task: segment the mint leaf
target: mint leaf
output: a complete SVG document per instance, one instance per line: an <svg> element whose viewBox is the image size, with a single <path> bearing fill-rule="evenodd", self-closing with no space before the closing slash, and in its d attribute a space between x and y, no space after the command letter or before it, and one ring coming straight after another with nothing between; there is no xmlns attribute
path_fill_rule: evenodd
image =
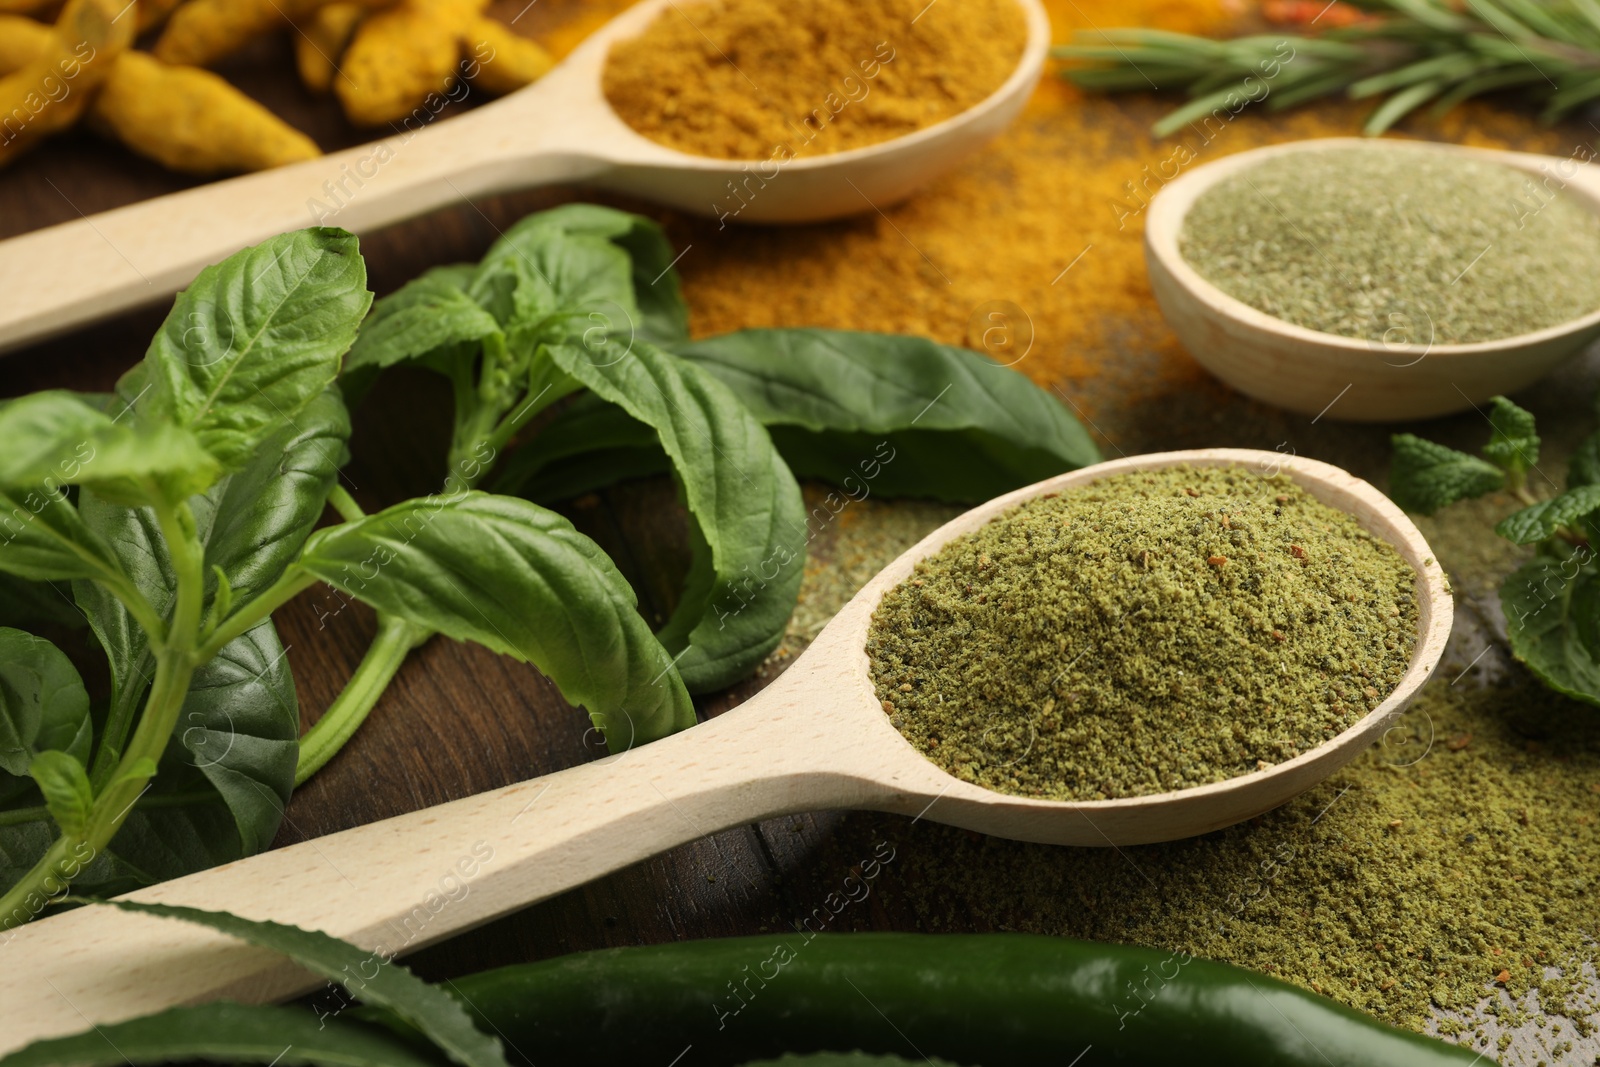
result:
<svg viewBox="0 0 1600 1067"><path fill-rule="evenodd" d="M1521 477L1538 462L1540 439L1536 432L1534 415L1502 396L1492 398L1488 417L1493 429L1490 441L1483 447L1483 452L1491 461L1511 474L1514 484L1520 484Z"/></svg>
<svg viewBox="0 0 1600 1067"><path fill-rule="evenodd" d="M1592 552L1584 551L1564 560L1542 555L1530 561L1506 578L1499 592L1513 655L1547 686L1560 693L1591 704L1600 705L1600 580Z"/></svg>
<svg viewBox="0 0 1600 1067"><path fill-rule="evenodd" d="M1589 436L1580 444L1569 462L1567 477L1567 484L1569 489L1592 484L1600 484L1600 431Z"/></svg>
<svg viewBox="0 0 1600 1067"><path fill-rule="evenodd" d="M1404 509L1428 515L1455 501L1477 497L1501 487L1505 481L1505 473L1500 468L1468 454L1407 434L1398 434L1390 438L1394 451L1391 461L1390 497Z"/></svg>
<svg viewBox="0 0 1600 1067"><path fill-rule="evenodd" d="M1570 490L1551 500L1540 502L1523 509L1501 521L1494 529L1497 534L1517 544L1524 544L1542 541L1554 536L1560 526L1570 527L1600 508L1600 485L1584 485Z"/></svg>

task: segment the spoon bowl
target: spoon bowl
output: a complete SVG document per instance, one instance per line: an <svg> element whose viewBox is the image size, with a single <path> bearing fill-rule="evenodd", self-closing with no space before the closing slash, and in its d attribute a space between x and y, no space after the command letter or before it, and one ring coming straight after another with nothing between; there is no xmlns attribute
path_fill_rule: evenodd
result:
<svg viewBox="0 0 1600 1067"><path fill-rule="evenodd" d="M1600 179L1588 164L1541 155L1421 142L1393 142L1354 138L1326 138L1288 143L1246 151L1196 167L1163 187L1149 204L1144 248L1151 287L1167 321L1194 358L1216 377L1246 395L1292 411L1347 421L1388 421L1431 417L1461 411L1531 384L1600 336L1600 309L1572 321L1527 334L1471 344L1433 343L1433 327L1424 313L1395 313L1382 340L1353 338L1310 330L1271 316L1227 294L1201 276L1181 255L1179 241L1185 216L1196 200L1216 183L1270 159L1295 152L1349 146L1368 151L1422 150L1514 167L1567 192L1600 214Z"/></svg>
<svg viewBox="0 0 1600 1067"><path fill-rule="evenodd" d="M470 198L574 182L628 194L727 222L800 223L882 210L943 173L999 133L1022 109L1040 76L1051 39L1048 18L1039 0L1015 0L1025 15L1028 35L1018 65L1001 87L964 112L898 138L849 150L788 160L728 160L685 154L645 138L622 121L603 96L602 73L612 44L641 32L675 0L643 0L600 28L538 82L443 123L429 126L426 108L395 126L395 136L301 163L220 181L0 241L0 352L169 296L185 286L204 266L284 231L316 225L336 225L360 234Z"/></svg>
<svg viewBox="0 0 1600 1067"><path fill-rule="evenodd" d="M902 814L1020 840L1091 846L1131 845L1202 834L1269 810L1316 784L1377 741L1433 671L1449 634L1453 606L1443 573L1421 535L1400 510L1370 485L1323 462L1252 450L1208 449L1125 458L1052 478L990 501L950 521L895 560L862 589L785 672L752 699L704 724L643 747L523 783L272 851L129 894L132 899L211 908L318 929L390 955L408 952L714 831L785 814L855 807ZM915 750L890 724L874 692L865 645L872 615L884 594L908 576L917 562L1028 498L1071 489L1111 474L1183 464L1199 466L1240 465L1268 474L1284 473L1322 502L1350 513L1369 532L1393 545L1416 573L1418 636L1408 671L1382 704L1338 736L1286 763L1209 785L1155 795L1091 802L1059 802L996 793L950 776ZM42 919L10 933L10 952L28 964L0 972L0 1055L36 1039L216 996L262 1002L303 992L316 983L279 958L199 927L106 909L86 908Z"/></svg>

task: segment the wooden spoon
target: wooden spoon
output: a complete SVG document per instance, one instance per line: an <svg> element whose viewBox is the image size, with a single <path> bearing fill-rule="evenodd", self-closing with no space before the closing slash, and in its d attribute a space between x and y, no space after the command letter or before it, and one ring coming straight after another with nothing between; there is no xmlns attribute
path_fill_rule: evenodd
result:
<svg viewBox="0 0 1600 1067"><path fill-rule="evenodd" d="M1209 449L1125 458L1067 474L1009 493L955 518L895 560L854 597L787 671L752 699L718 718L648 746L519 784L268 852L130 894L131 899L184 904L316 928L392 956L413 950L707 834L774 816L823 809L858 808L905 814L1019 840L1093 846L1138 844L1201 834L1267 811L1314 785L1378 739L1430 675L1443 654L1453 608L1444 576L1422 536L1400 510L1368 484L1327 463L1251 450ZM1417 573L1420 630L1410 666L1398 687L1376 709L1334 739L1283 764L1207 786L1135 798L1069 804L1001 794L955 779L918 753L890 724L874 691L864 646L871 616L884 593L907 577L916 562L1027 498L1076 487L1108 474L1180 464L1245 466L1266 474L1284 472L1319 500L1352 514L1367 530L1395 546ZM0 936L9 965L0 970L0 1054L39 1038L218 996L262 1002L303 992L317 983L279 957L191 925L93 907L58 914Z"/></svg>
<svg viewBox="0 0 1600 1067"><path fill-rule="evenodd" d="M0 352L174 294L207 265L284 231L331 224L359 234L463 200L558 183L586 183L732 222L807 222L875 210L906 196L980 147L1016 117L1038 80L1050 43L1050 25L1039 0L1016 0L1026 15L1028 37L1021 60L1009 79L981 103L940 123L880 144L775 165L768 160L731 161L684 154L645 138L620 120L603 96L601 75L611 44L642 32L674 0L644 0L604 25L540 82L438 125L406 120L393 137L302 163L217 182L0 241ZM832 83L817 85L817 108L841 88ZM871 93L872 80L857 78Z"/></svg>
<svg viewBox="0 0 1600 1067"><path fill-rule="evenodd" d="M1145 235L1146 261L1152 288L1166 319L1194 357L1220 379L1245 394L1293 411L1351 421L1387 421L1429 417L1460 411L1531 384L1600 336L1600 310L1554 327L1499 340L1467 344L1433 343L1434 329L1425 311L1398 308L1389 316L1383 341L1344 337L1299 327L1257 310L1218 289L1196 272L1180 254L1179 239L1185 215L1196 199L1217 182L1279 155L1346 146L1368 151L1425 151L1510 166L1529 173L1541 199L1562 188L1589 209L1600 213L1600 178L1591 162L1525 153L1410 141L1378 141L1360 138L1326 138L1286 143L1243 152L1196 167L1161 188L1149 206ZM1539 201L1532 192L1527 207L1534 211Z"/></svg>

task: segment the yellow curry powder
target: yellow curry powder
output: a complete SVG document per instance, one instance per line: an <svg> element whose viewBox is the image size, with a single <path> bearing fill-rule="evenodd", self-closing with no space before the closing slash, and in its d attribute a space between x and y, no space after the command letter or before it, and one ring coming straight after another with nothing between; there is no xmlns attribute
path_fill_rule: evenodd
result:
<svg viewBox="0 0 1600 1067"><path fill-rule="evenodd" d="M991 95L1017 67L1026 37L1025 18L1014 0L748 0L718 0L712 3L669 5L640 36L614 45L604 72L604 93L625 122L650 138L688 153L722 158L785 161L797 156L841 151L898 137L945 120Z"/></svg>
<svg viewBox="0 0 1600 1067"><path fill-rule="evenodd" d="M1355 135L1374 104L1331 100L1309 109L1270 112L1265 98L1161 140L1150 137L1149 125L1182 100L1171 95L1108 99L1086 96L1048 72L1021 119L983 152L906 202L831 224L796 227L754 227L688 217L633 203L666 223L678 249L689 248L679 263L696 336L759 326L816 326L913 333L979 349L1025 373L1091 418L1196 390L1222 390L1184 351L1155 307L1142 259L1143 206L1166 181L1214 158L1262 145L1303 138ZM1094 28L1137 25L1190 33L1228 33L1249 9L1237 0L1044 0L1057 43ZM1440 119L1406 123L1417 135L1468 144L1570 153L1564 134L1535 127L1525 115L1471 104ZM541 40L563 53L628 4L625 0L592 0ZM1130 350L1161 355L1131 364L1121 354Z"/></svg>

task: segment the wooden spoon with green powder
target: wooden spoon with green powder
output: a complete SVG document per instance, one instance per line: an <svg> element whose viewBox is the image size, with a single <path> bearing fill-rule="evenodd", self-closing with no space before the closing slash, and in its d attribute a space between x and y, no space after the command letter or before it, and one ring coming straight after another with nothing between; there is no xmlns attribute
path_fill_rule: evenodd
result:
<svg viewBox="0 0 1600 1067"><path fill-rule="evenodd" d="M1265 451L1212 449L1131 457L1071 472L997 498L954 519L895 560L864 587L781 676L745 704L692 729L605 760L259 855L137 892L131 898L215 909L319 929L364 946L394 952L396 930L408 931L403 950L416 949L708 833L782 814L849 807L895 812L1020 840L1090 846L1138 844L1198 835L1265 812L1315 785L1378 740L1434 670L1449 634L1453 606L1444 575L1420 533L1397 507L1370 485L1329 464ZM991 526L1077 494L1106 496L1119 475L1185 469L1176 491L1167 476L1151 483L1195 503L1164 535L1174 559L1133 559L1128 582L1149 576L1209 598L1246 592L1236 605L1245 616L1261 607L1265 629L1246 627L1229 638L1253 642L1264 674L1290 674L1289 640L1281 657L1271 627L1310 623L1303 605L1278 620L1273 588L1290 588L1302 560L1298 530L1279 530L1261 516L1285 500L1320 502L1300 518L1336 529L1394 552L1414 576L1407 592L1402 567L1387 572L1385 597L1411 600L1414 635L1406 662L1383 664L1387 614L1369 665L1347 647L1347 662L1295 664L1294 670L1328 671L1330 687L1371 672L1373 693L1350 692L1339 732L1278 762L1190 788L1103 800L1069 801L995 792L944 771L896 731L869 657L869 629L886 598L916 588L917 566ZM308 974L207 930L109 909L84 908L36 921L10 933L12 949L35 963L24 973L0 974L0 997L22 1030L0 1035L0 1052L38 1037L221 995L263 1000L306 991ZM1141 733L1179 732L1189 708L1181 688L1146 704ZM1097 758L1111 775L1138 753L1103 736ZM1083 597L1057 572L1049 609L1071 610ZM1360 608L1360 590L1347 590L1319 611ZM1040 656L1038 635L1015 641L1011 659ZM1305 559L1306 570L1338 575L1337 547L1327 559ZM1128 631L1154 647L1160 636L1129 617ZM1042 706L1010 710L1042 719L1067 712ZM1250 729L1262 708L1239 707L1237 725ZM1294 699L1294 679L1279 679L1280 699ZM1076 651L1054 650L1066 669ZM1218 480L1240 491L1224 500ZM53 990L71 988L72 1008ZM1076 517L1095 526L1093 507Z"/></svg>
<svg viewBox="0 0 1600 1067"><path fill-rule="evenodd" d="M1332 419L1387 421L1447 414L1525 387L1600 336L1600 174L1592 150L1581 146L1570 159L1410 141L1328 138L1270 146L1207 162L1168 182L1149 203L1144 244L1152 289L1170 325L1199 362L1238 391L1287 409Z"/></svg>

